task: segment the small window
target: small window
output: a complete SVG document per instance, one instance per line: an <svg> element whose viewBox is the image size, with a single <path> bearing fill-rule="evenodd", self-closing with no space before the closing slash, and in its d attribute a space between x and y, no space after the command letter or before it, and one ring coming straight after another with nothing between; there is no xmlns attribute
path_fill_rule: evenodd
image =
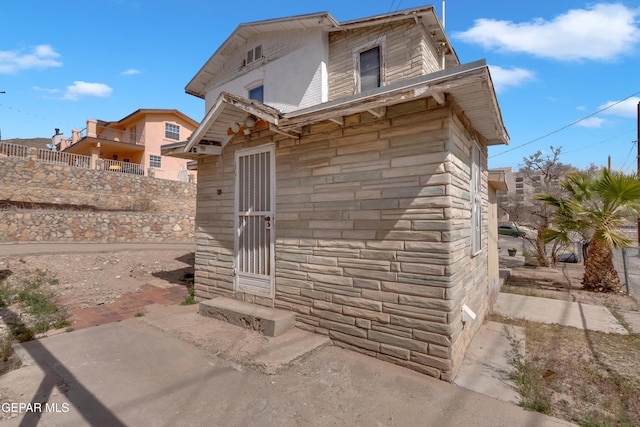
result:
<svg viewBox="0 0 640 427"><path fill-rule="evenodd" d="M253 88L248 91L248 95L249 99L255 100L260 102L264 102L264 87L265 86L261 85L260 86Z"/></svg>
<svg viewBox="0 0 640 427"><path fill-rule="evenodd" d="M165 123L165 138L175 140L179 140L180 138L180 127L177 125L172 124L168 123Z"/></svg>
<svg viewBox="0 0 640 427"><path fill-rule="evenodd" d="M378 46L360 53L360 91L362 92L379 87L381 82L380 51L380 47Z"/></svg>
<svg viewBox="0 0 640 427"><path fill-rule="evenodd" d="M154 155L150 155L150 157L149 166L155 168L161 168L161 156Z"/></svg>

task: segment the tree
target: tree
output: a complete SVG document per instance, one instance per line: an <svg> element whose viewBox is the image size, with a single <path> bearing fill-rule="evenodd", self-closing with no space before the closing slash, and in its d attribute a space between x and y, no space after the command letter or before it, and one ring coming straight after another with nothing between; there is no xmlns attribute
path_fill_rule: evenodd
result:
<svg viewBox="0 0 640 427"><path fill-rule="evenodd" d="M539 266L549 267L550 262L543 236L549 227L555 209L548 205L535 199L523 190L522 194L514 194L503 201L500 206L509 214L510 218L517 222L526 223L536 230L536 236L527 238L536 249L536 256ZM545 155L541 150L528 157L523 158L523 162L520 166L518 173L522 183L532 188L537 193L542 192L546 194L561 195L562 190L559 184L561 178L568 172L575 171L574 167L560 162L561 147L555 148L551 145L549 154ZM555 262L555 254L559 247L559 240L554 240L551 259Z"/></svg>
<svg viewBox="0 0 640 427"><path fill-rule="evenodd" d="M570 173L560 184L567 193L563 198L552 194L538 194L535 198L555 208L554 221L554 228L546 231L543 235L544 242L548 242L556 239L569 240L570 233L575 232L590 235L587 258L585 262L585 270L582 283L586 290L618 291L621 285L618 275L613 264L613 248L622 248L630 245L632 241L623 236L620 232L627 218L636 217L640 211L640 177L636 175L628 175L604 169L599 175L591 176L582 172Z"/></svg>

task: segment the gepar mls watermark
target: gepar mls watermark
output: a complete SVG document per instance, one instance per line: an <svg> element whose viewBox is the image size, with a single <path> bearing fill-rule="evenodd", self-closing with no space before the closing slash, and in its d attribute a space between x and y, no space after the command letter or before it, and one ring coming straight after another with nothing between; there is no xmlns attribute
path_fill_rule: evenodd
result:
<svg viewBox="0 0 640 427"><path fill-rule="evenodd" d="M0 404L0 412L5 413L12 413L14 414L42 412L61 413L67 413L70 409L69 403L52 403L44 402L46 403L38 402L4 402Z"/></svg>

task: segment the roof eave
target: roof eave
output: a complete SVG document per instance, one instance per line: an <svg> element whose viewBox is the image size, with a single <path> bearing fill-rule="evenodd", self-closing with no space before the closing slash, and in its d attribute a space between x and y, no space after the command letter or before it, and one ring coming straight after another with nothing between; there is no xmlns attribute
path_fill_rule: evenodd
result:
<svg viewBox="0 0 640 427"><path fill-rule="evenodd" d="M504 126L486 62L480 60L451 69L445 70L347 97L284 114L279 126L281 130L291 130L320 121L371 110L382 107L394 105L416 99L432 96L440 98L445 94L452 94L463 111L473 109L475 114L468 117L476 129L482 129L480 133L485 139L487 145L506 145L509 141L509 137ZM476 105L463 98L465 88L471 88L480 95L473 99L482 105ZM491 127L485 124L491 122Z"/></svg>

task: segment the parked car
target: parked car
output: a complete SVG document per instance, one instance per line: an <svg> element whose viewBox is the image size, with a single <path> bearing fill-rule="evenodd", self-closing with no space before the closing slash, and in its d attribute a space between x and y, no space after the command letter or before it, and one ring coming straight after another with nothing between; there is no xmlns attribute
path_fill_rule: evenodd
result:
<svg viewBox="0 0 640 427"><path fill-rule="evenodd" d="M527 235L527 232L514 224L500 224L498 228L498 234L503 235L508 235L514 237L523 237Z"/></svg>

